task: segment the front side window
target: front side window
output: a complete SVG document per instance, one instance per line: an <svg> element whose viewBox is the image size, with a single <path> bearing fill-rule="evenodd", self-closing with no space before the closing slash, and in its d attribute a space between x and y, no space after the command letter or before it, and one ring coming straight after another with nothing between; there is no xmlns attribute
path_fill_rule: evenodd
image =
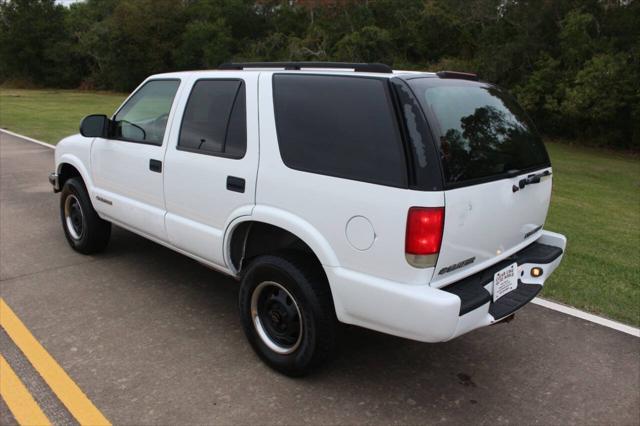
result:
<svg viewBox="0 0 640 426"><path fill-rule="evenodd" d="M436 134L446 182L450 186L457 186L480 179L488 180L521 173L548 166L549 158L542 142L526 115L513 99L497 87L483 83L457 80L444 80L433 78L410 79L408 82L422 105Z"/></svg>
<svg viewBox="0 0 640 426"><path fill-rule="evenodd" d="M284 163L290 168L319 174L391 186L407 187L406 162L396 116L390 100L388 83L385 79L343 76L276 74L273 79L274 89L274 104L280 153Z"/></svg>
<svg viewBox="0 0 640 426"><path fill-rule="evenodd" d="M132 95L114 117L114 138L128 141L161 145L163 140L169 114L175 95L180 84L180 80L153 80L148 82Z"/></svg>
<svg viewBox="0 0 640 426"><path fill-rule="evenodd" d="M186 106L178 143L178 149L205 154L219 155L231 158L242 158L246 151L246 105L245 84L240 80L200 80L195 83Z"/></svg>

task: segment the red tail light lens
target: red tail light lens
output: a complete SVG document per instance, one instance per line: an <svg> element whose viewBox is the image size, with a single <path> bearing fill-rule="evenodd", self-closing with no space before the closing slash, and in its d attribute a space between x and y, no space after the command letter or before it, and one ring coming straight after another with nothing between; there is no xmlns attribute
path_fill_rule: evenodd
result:
<svg viewBox="0 0 640 426"><path fill-rule="evenodd" d="M421 207L411 207L408 211L405 246L405 253L415 255L430 255L438 253L440 249L442 238L444 222L444 207L431 208Z"/></svg>

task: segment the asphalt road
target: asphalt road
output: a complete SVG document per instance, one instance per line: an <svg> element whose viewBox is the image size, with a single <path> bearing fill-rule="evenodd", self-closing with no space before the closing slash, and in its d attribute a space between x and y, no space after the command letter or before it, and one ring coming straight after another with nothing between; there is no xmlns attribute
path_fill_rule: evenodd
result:
<svg viewBox="0 0 640 426"><path fill-rule="evenodd" d="M243 336L236 310L237 283L185 257L121 229L114 229L111 245L103 255L85 257L70 250L59 223L58 196L52 193L46 177L53 166L53 151L0 133L0 294L42 344L113 424L432 424L640 424L640 339L538 306L526 306L511 323L485 328L444 344L424 344L345 326L337 359L315 375L301 379L286 378L265 367L253 353ZM0 349L52 422L73 424L73 419L4 332L0 332ZM0 424L15 423L6 405L0 401Z"/></svg>

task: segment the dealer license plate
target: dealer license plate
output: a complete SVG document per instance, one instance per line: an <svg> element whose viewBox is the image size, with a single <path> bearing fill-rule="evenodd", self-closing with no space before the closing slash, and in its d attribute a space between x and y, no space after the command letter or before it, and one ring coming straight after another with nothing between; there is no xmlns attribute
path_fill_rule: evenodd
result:
<svg viewBox="0 0 640 426"><path fill-rule="evenodd" d="M506 294L516 289L518 284L517 271L517 263L514 263L493 274L494 276L493 301L496 301Z"/></svg>

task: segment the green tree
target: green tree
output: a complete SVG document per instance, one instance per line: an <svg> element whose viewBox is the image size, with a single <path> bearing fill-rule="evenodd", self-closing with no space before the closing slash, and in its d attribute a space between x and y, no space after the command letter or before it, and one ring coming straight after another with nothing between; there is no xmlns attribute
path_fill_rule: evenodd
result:
<svg viewBox="0 0 640 426"><path fill-rule="evenodd" d="M97 65L94 71L94 79L98 86L123 91L131 90L150 74L175 70L174 55L175 46L184 30L185 24L183 4L172 0L119 0L111 13L105 20L90 28L85 36L87 50L91 52Z"/></svg>
<svg viewBox="0 0 640 426"><path fill-rule="evenodd" d="M573 69L578 68L593 55L596 49L596 39L598 30L598 26L593 15L576 10L573 10L568 13L561 23L561 29L559 35L561 54L565 65Z"/></svg>
<svg viewBox="0 0 640 426"><path fill-rule="evenodd" d="M632 121L632 115L637 115L637 111L640 100L637 87L633 83L638 81L639 75L631 74L624 54L603 54L592 57L577 74L573 85L567 92L567 96L562 106L563 110L574 120L579 135L594 138L605 144L615 141L618 146L628 148L640 148L639 140L633 140L633 131L630 125Z"/></svg>
<svg viewBox="0 0 640 426"><path fill-rule="evenodd" d="M544 131L551 132L558 132L563 129L564 119L561 105L564 100L568 81L571 77L562 66L561 61L544 52L535 64L533 70L524 83L515 87L514 92L520 103L534 118L536 122L545 124Z"/></svg>
<svg viewBox="0 0 640 426"><path fill-rule="evenodd" d="M345 36L336 44L334 56L339 60L345 61L368 62L379 62L393 64L393 46L389 32L375 26L367 26L358 31L353 32Z"/></svg>
<svg viewBox="0 0 640 426"><path fill-rule="evenodd" d="M53 0L5 0L0 2L0 76L21 81L29 81L37 85L54 86L69 86L76 82L70 75L67 64L70 60L69 46L71 42L65 30L65 8L55 4Z"/></svg>
<svg viewBox="0 0 640 426"><path fill-rule="evenodd" d="M85 0L65 8L50 0L0 0L0 81L19 80L52 87L94 87L128 91L150 74L181 69L212 68L227 60L329 60L385 62L404 69L476 71L485 79L512 90L543 132L550 136L575 137L586 143L595 141L612 146L637 148L640 128L640 1L564 0L197 0Z"/></svg>
<svg viewBox="0 0 640 426"><path fill-rule="evenodd" d="M182 41L176 52L175 58L176 66L181 69L215 68L221 63L230 60L231 52L232 39L230 35L230 30L223 18L219 18L214 21L199 20L188 23L182 36Z"/></svg>
<svg viewBox="0 0 640 426"><path fill-rule="evenodd" d="M430 63L436 62L446 56L461 56L464 45L469 42L469 38L458 17L442 6L433 2L426 4L416 20L412 29L412 38L415 44L415 53L421 60Z"/></svg>

